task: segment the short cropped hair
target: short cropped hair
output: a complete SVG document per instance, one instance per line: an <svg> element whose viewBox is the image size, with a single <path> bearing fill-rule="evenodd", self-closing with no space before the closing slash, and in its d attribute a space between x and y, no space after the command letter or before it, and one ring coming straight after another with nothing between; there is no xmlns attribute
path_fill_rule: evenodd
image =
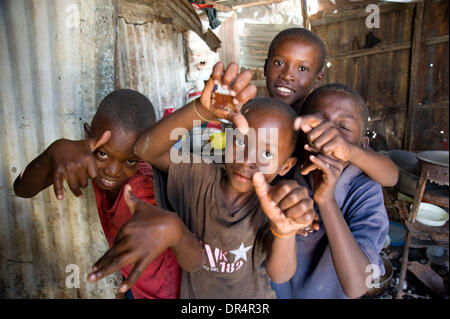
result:
<svg viewBox="0 0 450 319"><path fill-rule="evenodd" d="M292 154L294 151L297 141L299 135L298 131L294 130L294 122L298 115L292 107L288 104L278 99L272 98L253 98L244 105L241 110L242 114L247 117L250 114L254 112L258 112L262 111L271 116L275 113L281 115L287 126L292 128Z"/></svg>
<svg viewBox="0 0 450 319"><path fill-rule="evenodd" d="M142 94L134 90L128 89L118 89L110 93L101 101L96 113L91 123L94 125L96 119L104 116L111 120L116 125L128 131L141 132L153 124L156 119L154 107L148 98Z"/></svg>
<svg viewBox="0 0 450 319"><path fill-rule="evenodd" d="M275 36L270 45L267 58L269 60L272 56L275 50L280 42L287 38L297 38L315 47L318 51L318 55L319 67L317 72L321 71L325 63L326 57L326 47L323 41L317 35L310 31L304 28L289 28L280 32Z"/></svg>
<svg viewBox="0 0 450 319"><path fill-rule="evenodd" d="M308 113L311 106L318 98L326 94L335 93L341 94L346 97L352 100L356 106L358 106L360 112L360 116L362 123L363 129L362 133L364 134L366 130L368 125L369 111L367 106L364 100L355 90L348 86L343 84L335 83L324 85L314 90L307 98L304 103L303 108L303 113Z"/></svg>

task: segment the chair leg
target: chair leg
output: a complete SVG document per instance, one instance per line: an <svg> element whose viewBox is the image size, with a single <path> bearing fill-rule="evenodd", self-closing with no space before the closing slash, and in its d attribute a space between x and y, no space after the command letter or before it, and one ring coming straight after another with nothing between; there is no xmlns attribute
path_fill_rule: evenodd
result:
<svg viewBox="0 0 450 319"><path fill-rule="evenodd" d="M411 234L408 230L407 233L405 242L403 255L400 275L397 292L396 299L402 299L403 295L403 283L405 279L408 263L409 250L410 246L411 238Z"/></svg>
<svg viewBox="0 0 450 319"><path fill-rule="evenodd" d="M422 169L419 181L417 185L416 193L413 202L412 208L409 215L408 221L412 223L414 223L416 219L418 213L419 207L421 203L427 182L428 174L428 170L424 169Z"/></svg>

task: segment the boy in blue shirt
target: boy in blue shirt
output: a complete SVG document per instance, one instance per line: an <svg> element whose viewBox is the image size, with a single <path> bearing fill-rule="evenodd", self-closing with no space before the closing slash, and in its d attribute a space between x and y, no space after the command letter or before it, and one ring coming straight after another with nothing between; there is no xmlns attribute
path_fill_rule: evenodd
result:
<svg viewBox="0 0 450 319"><path fill-rule="evenodd" d="M297 248L297 271L288 283L271 284L279 298L356 298L365 294L373 274L383 274L384 270L382 261L379 255L388 231L389 221L385 210L381 186L372 180L356 166L347 161L342 160L344 152L356 145L367 149L368 139L364 134L367 123L368 111L363 99L352 89L342 84L329 84L316 89L306 100L303 106L304 116L297 119L295 125L306 133L306 138L308 145L304 147L309 153L309 163L293 172L293 177L299 184L308 188L318 208L320 229L306 237L296 235ZM304 158L308 158L308 154L304 154Z"/></svg>

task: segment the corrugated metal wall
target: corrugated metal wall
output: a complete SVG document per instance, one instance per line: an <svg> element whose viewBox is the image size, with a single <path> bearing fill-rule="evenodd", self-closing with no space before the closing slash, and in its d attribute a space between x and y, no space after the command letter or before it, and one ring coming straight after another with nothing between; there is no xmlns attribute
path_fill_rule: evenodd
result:
<svg viewBox="0 0 450 319"><path fill-rule="evenodd" d="M141 24L127 23L125 18L119 17L118 26L118 46L116 64L116 87L135 89L148 97L154 106L158 120L162 115L166 106L171 106L177 108L185 104L186 85L186 73L187 69L182 34L174 31L172 25L153 21L146 22Z"/></svg>
<svg viewBox="0 0 450 319"><path fill-rule="evenodd" d="M240 61L243 67L254 69L263 69L264 64L271 41L279 32L285 29L295 27L302 27L298 25L282 24L251 24L245 23L243 30L241 30L239 34L241 55L240 53Z"/></svg>
<svg viewBox="0 0 450 319"><path fill-rule="evenodd" d="M12 184L25 165L59 137L78 139L83 137L82 124L92 118L98 103L114 86L114 51L116 19L116 5L114 0L84 1L56 0L51 1L5 0L0 2L0 194L0 298L114 298L117 277L112 276L95 284L86 283L86 278L91 266L108 248L100 226L93 192L90 185L80 200L68 193L63 201L57 202L51 187L31 200L18 198L13 193ZM66 271L66 266L72 264L79 265L80 289L66 287L66 277L75 274L73 270Z"/></svg>
<svg viewBox="0 0 450 319"><path fill-rule="evenodd" d="M22 199L15 196L12 187L14 180L26 165L58 138L83 139L83 122L90 122L101 99L115 88L124 87L139 90L153 102L159 118L164 107L170 105L177 107L183 105L186 88L185 76L186 66L182 34L174 31L172 25L158 22L126 23L123 17L118 18L118 0L73 1L69 0L1 0L0 5L0 210L0 298L114 298L120 279L119 272L95 284L87 283L86 278L93 264L108 248L99 220L92 185L88 187L79 200L68 191L63 201L56 200L51 187L32 199ZM65 269L69 265L79 266L80 288L71 288L65 283L76 275L72 269Z"/></svg>

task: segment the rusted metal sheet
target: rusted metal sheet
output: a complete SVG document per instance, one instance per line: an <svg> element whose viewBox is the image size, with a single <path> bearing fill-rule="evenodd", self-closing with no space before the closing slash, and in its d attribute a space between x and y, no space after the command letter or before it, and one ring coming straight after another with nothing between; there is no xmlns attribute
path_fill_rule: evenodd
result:
<svg viewBox="0 0 450 319"><path fill-rule="evenodd" d="M107 250L107 244L99 222L93 190L90 186L79 200L67 192L64 201L57 201L51 189L47 189L32 199L22 199L15 196L12 189L13 182L25 165L58 138L78 139L83 137L82 123L90 121L100 100L114 88L114 82L115 4L114 0L82 1L56 0L52 1L6 0L0 2L0 174L0 298L114 298L118 280L117 274L95 284L87 284L86 277L93 263ZM79 274L79 288L77 288L77 274Z"/></svg>
<svg viewBox="0 0 450 319"><path fill-rule="evenodd" d="M147 96L154 106L158 119L162 116L165 107L171 106L177 108L184 105L186 92L186 75L187 66L184 51L182 34L174 30L172 25L164 24L156 21L139 24L133 24L127 23L125 18L118 18L118 34L116 64L116 88L129 88L137 90Z"/></svg>

